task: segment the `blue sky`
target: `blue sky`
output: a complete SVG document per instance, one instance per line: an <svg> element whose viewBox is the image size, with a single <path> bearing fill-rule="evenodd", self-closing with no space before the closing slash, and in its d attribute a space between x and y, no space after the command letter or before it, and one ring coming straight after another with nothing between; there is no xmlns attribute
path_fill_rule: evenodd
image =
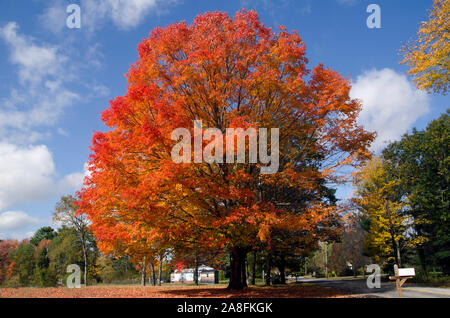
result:
<svg viewBox="0 0 450 318"><path fill-rule="evenodd" d="M400 47L414 36L420 22L426 19L432 0L282 0L200 1L164 0L31 0L25 1L3 0L0 4L0 238L21 238L29 236L40 226L51 225L51 212L59 196L80 189L93 131L106 129L100 119L100 112L108 107L109 100L124 93L126 85L124 75L137 58L137 45L155 26L163 26L182 20L190 23L196 15L209 11L219 10L232 14L242 8L255 9L266 26L284 25L290 30L297 30L306 44L310 67L322 62L353 81L352 97L362 98L364 105L360 122L369 129L378 131L379 136L373 147L373 151L379 151L386 140L395 140L413 127L424 128L429 121L438 117L449 105L448 96L428 95L415 89L406 75L407 68L398 62L402 59L398 54ZM72 3L81 5L81 29L69 29L66 25L66 7ZM366 7L373 2L381 7L381 29L368 29ZM338 189L339 196L344 199L352 192L349 186Z"/></svg>

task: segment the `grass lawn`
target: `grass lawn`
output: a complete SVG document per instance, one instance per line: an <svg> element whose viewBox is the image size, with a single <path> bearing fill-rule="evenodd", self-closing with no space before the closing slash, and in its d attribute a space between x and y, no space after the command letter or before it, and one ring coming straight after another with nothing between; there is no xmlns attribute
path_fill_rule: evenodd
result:
<svg viewBox="0 0 450 318"><path fill-rule="evenodd" d="M241 291L228 291L225 284L196 286L177 284L165 284L162 286L136 286L104 285L83 287L79 289L70 289L65 287L51 288L36 288L32 287L14 288L0 288L0 297L8 298L118 298L178 298L182 297L195 298L234 298L238 297L247 298L284 298L333 297L346 297L345 293L336 290L332 288L319 286L310 284L292 284L281 286L266 287L262 286L249 287Z"/></svg>

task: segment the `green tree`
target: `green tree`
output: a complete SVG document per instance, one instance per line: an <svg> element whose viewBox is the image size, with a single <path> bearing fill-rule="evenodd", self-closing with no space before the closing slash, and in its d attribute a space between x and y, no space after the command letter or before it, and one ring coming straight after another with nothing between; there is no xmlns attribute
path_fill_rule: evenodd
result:
<svg viewBox="0 0 450 318"><path fill-rule="evenodd" d="M53 216L53 221L59 222L68 227L72 227L77 233L83 255L84 267L84 281L85 285L87 285L89 249L89 240L93 241L93 237L89 230L89 224L85 214L77 213L77 208L74 203L75 203L75 198L70 195L62 196L59 202L57 202Z"/></svg>
<svg viewBox="0 0 450 318"><path fill-rule="evenodd" d="M71 228L64 226L59 229L57 237L53 240L49 246L48 256L50 261L49 265L49 269L54 272L57 279L63 281L67 274L66 271L68 265L72 264L76 264L83 268L84 262L84 255L78 233L75 228ZM93 237L90 234L86 242L86 249L89 251L87 261L90 264L95 264L98 253Z"/></svg>
<svg viewBox="0 0 450 318"><path fill-rule="evenodd" d="M103 283L112 283L115 281L131 280L135 280L139 278L139 273L134 267L129 258L125 256L118 258L112 256L104 255L100 255L96 261L96 267L97 275Z"/></svg>
<svg viewBox="0 0 450 318"><path fill-rule="evenodd" d="M317 277L324 276L326 271L328 262L328 258L330 254L331 248L330 244L323 242L317 242L315 246L314 245L314 250L311 251L306 260L306 264L305 265L308 273Z"/></svg>
<svg viewBox="0 0 450 318"><path fill-rule="evenodd" d="M423 222L415 222L414 230L420 235L427 238L427 242L418 248L419 256L425 271L427 263L436 262L445 272L450 273L450 208L448 188L450 179L449 167L450 161L448 154L448 150L450 142L450 132L449 111L436 120L432 121L424 131L413 130L411 134L407 134L399 141L391 144L384 150L383 155L392 174L396 175L400 181L399 195L406 197L410 208L407 213L415 220Z"/></svg>
<svg viewBox="0 0 450 318"><path fill-rule="evenodd" d="M38 246L35 247L35 258L36 262L35 273L35 278L34 280L37 285L43 287L52 286L56 286L56 275L54 271L49 267L50 263L50 260L48 255L49 251L49 247L51 243L51 240L41 240Z"/></svg>
<svg viewBox="0 0 450 318"><path fill-rule="evenodd" d="M8 257L13 264L12 271L12 276L17 277L19 282L21 286L26 286L30 285L33 281L33 276L35 267L34 250L34 246L28 242L24 241L14 250L10 253Z"/></svg>
<svg viewBox="0 0 450 318"><path fill-rule="evenodd" d="M38 229L35 234L34 234L30 240L30 243L36 246L43 240L51 240L55 238L57 234L52 227L48 226L46 226Z"/></svg>

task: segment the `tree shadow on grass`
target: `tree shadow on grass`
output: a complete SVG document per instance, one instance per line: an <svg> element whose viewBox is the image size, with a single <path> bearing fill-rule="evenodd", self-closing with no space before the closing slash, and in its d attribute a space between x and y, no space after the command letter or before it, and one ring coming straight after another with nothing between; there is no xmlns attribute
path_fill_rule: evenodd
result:
<svg viewBox="0 0 450 318"><path fill-rule="evenodd" d="M347 294L332 288L303 284L301 285L292 285L263 287L249 287L239 291L232 290L228 290L225 288L209 287L199 287L176 289L161 290L160 293L167 295L167 297L205 298L306 298L329 297L341 297Z"/></svg>

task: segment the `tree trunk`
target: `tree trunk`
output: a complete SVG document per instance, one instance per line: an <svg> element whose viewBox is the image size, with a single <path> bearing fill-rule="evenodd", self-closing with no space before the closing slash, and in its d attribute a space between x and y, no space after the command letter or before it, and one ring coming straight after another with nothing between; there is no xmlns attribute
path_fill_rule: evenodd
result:
<svg viewBox="0 0 450 318"><path fill-rule="evenodd" d="M197 287L199 284L199 273L198 271L199 267L198 263L198 259L197 255L195 255L194 272L194 282Z"/></svg>
<svg viewBox="0 0 450 318"><path fill-rule="evenodd" d="M256 277L256 251L253 251L252 256L251 273L250 283L251 285L255 285Z"/></svg>
<svg viewBox="0 0 450 318"><path fill-rule="evenodd" d="M280 272L280 280L281 284L286 284L285 267L285 259L284 255L281 255L280 258L280 262L278 268Z"/></svg>
<svg viewBox="0 0 450 318"><path fill-rule="evenodd" d="M241 290L245 287L243 283L243 267L242 263L246 264L245 263L244 258L245 254L245 250L239 247L233 247L230 252L230 277L229 284L227 289L236 290Z"/></svg>
<svg viewBox="0 0 450 318"><path fill-rule="evenodd" d="M153 263L150 263L151 268L152 282L152 286L156 286L156 279L155 268Z"/></svg>
<svg viewBox="0 0 450 318"><path fill-rule="evenodd" d="M268 250L266 260L266 270L267 270L265 278L265 284L266 286L270 286L271 284L271 275L272 257L270 252Z"/></svg>
<svg viewBox="0 0 450 318"><path fill-rule="evenodd" d="M162 272L162 266L163 258L161 255L159 258L159 265L158 280L158 285L161 286Z"/></svg>
<svg viewBox="0 0 450 318"><path fill-rule="evenodd" d="M243 288L248 287L247 280L247 252L244 252L243 257L243 261L241 264L241 272L242 270L241 277Z"/></svg>
<svg viewBox="0 0 450 318"><path fill-rule="evenodd" d="M386 210L388 214L388 218L389 222L391 239L393 247L395 262L398 266L399 267L401 267L401 262L400 251L398 242L395 238L394 230L392 222L389 204L389 202L390 201L386 200Z"/></svg>
<svg viewBox="0 0 450 318"><path fill-rule="evenodd" d="M145 255L142 262L141 275L141 285L144 286L146 285L146 257Z"/></svg>
<svg viewBox="0 0 450 318"><path fill-rule="evenodd" d="M84 282L85 286L89 285L87 283L87 253L85 243L85 241L82 237L82 246L84 262Z"/></svg>
<svg viewBox="0 0 450 318"><path fill-rule="evenodd" d="M307 275L307 257L305 257L304 265L305 275L306 277Z"/></svg>
<svg viewBox="0 0 450 318"><path fill-rule="evenodd" d="M401 265L401 260L399 246L398 242L399 241L395 240L394 232L393 234L391 230L391 240L394 254L395 262L400 269Z"/></svg>
<svg viewBox="0 0 450 318"><path fill-rule="evenodd" d="M401 257L399 243L397 239L395 242L396 250L397 257L396 255L396 257L398 261L398 263L397 263L400 269L401 265L402 267L401 261Z"/></svg>
<svg viewBox="0 0 450 318"><path fill-rule="evenodd" d="M422 269L426 276L428 274L428 270L427 266L426 261L425 251L423 247L418 247L418 253Z"/></svg>
<svg viewBox="0 0 450 318"><path fill-rule="evenodd" d="M265 277L265 262L263 258L261 256L261 261L260 265L261 271L261 278L264 283Z"/></svg>

